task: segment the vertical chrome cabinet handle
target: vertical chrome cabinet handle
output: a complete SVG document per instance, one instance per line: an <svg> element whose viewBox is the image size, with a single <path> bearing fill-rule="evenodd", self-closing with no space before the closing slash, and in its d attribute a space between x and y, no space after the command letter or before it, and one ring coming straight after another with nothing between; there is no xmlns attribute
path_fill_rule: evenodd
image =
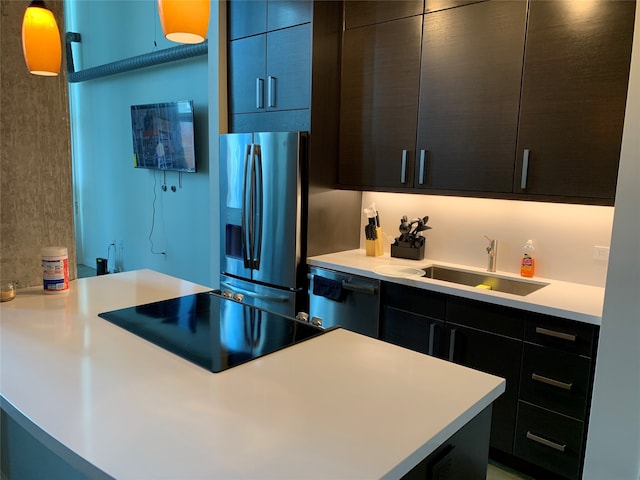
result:
<svg viewBox="0 0 640 480"><path fill-rule="evenodd" d="M419 173L419 177L418 182L420 185L424 185L425 175L425 168L426 154L426 150L422 149L420 153Z"/></svg>
<svg viewBox="0 0 640 480"><path fill-rule="evenodd" d="M401 176L401 183L406 183L406 177L407 159L407 155L408 151L406 149L402 151Z"/></svg>
<svg viewBox="0 0 640 480"><path fill-rule="evenodd" d="M261 78L256 78L256 108L260 109L264 108L264 87L263 89L264 80Z"/></svg>
<svg viewBox="0 0 640 480"><path fill-rule="evenodd" d="M276 78L272 76L268 76L268 107L275 107L276 105L275 101L276 89Z"/></svg>
<svg viewBox="0 0 640 480"><path fill-rule="evenodd" d="M566 444L559 444L541 437L535 434L530 431L527 431L526 438L535 442L546 446L564 453L566 448Z"/></svg>
<svg viewBox="0 0 640 480"><path fill-rule="evenodd" d="M523 155L522 169L521 182L521 189L526 189L527 187L528 168L529 164L530 151L529 149L525 149Z"/></svg>
<svg viewBox="0 0 640 480"><path fill-rule="evenodd" d="M435 322L430 325L429 333L428 354L428 355L433 356L434 354L435 332L436 326Z"/></svg>
<svg viewBox="0 0 640 480"><path fill-rule="evenodd" d="M448 359L450 362L454 362L455 346L456 329L452 329L450 332L449 347L449 354Z"/></svg>

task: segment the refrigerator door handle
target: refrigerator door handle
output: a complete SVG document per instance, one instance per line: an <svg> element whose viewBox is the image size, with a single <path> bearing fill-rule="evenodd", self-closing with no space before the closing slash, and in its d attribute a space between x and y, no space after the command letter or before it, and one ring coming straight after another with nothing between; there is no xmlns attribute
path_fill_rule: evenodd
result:
<svg viewBox="0 0 640 480"><path fill-rule="evenodd" d="M255 194L254 215L256 222L257 231L254 236L253 241L254 243L252 249L254 253L253 264L254 269L259 270L261 261L262 239L263 232L264 212L263 206L264 204L264 188L263 181L262 158L262 151L260 145L255 145L254 154L254 168L256 180L255 183Z"/></svg>
<svg viewBox="0 0 640 480"><path fill-rule="evenodd" d="M242 218L242 223L241 227L242 235L242 245L243 259L245 268L251 268L250 256L251 244L251 218L247 223L247 216L251 217L251 205L247 206L247 184L251 179L249 175L250 165L251 159L253 155L253 144L246 146L244 162L242 201L242 210L241 214ZM251 187L249 184L249 195L251 195Z"/></svg>

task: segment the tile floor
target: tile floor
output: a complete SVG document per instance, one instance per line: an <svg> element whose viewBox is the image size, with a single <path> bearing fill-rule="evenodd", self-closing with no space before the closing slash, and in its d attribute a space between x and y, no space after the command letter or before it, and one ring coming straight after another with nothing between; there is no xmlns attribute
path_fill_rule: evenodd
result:
<svg viewBox="0 0 640 480"><path fill-rule="evenodd" d="M534 480L533 478L520 473L500 464L491 461L488 466L486 480Z"/></svg>

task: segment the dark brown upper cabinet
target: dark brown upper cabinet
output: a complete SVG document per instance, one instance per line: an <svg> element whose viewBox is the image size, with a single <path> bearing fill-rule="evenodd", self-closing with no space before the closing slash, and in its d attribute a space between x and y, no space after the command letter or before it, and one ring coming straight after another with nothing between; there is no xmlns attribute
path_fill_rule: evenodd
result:
<svg viewBox="0 0 640 480"><path fill-rule="evenodd" d="M488 1L486 0L425 0L424 12L427 13L438 11L446 9L453 8L483 1Z"/></svg>
<svg viewBox="0 0 640 480"><path fill-rule="evenodd" d="M344 20L346 29L375 24L421 14L424 8L424 0L395 0L391 1L369 0L361 1L348 1L344 2Z"/></svg>
<svg viewBox="0 0 640 480"><path fill-rule="evenodd" d="M554 198L567 197L592 199L596 203L614 203L627 91L634 20L635 1L590 1L576 0L557 2L531 2L530 7L524 67L521 107L514 185L514 192Z"/></svg>
<svg viewBox="0 0 640 480"><path fill-rule="evenodd" d="M416 135L417 101L419 88L422 15L346 30L343 37L340 118L339 159L338 184L369 188L373 187L399 189L413 185L413 157Z"/></svg>
<svg viewBox="0 0 640 480"><path fill-rule="evenodd" d="M360 11L360 2L346 2L343 43L338 187L349 188L609 205L614 202L629 71L635 7L635 1L586 0L510 2L494 0L481 1L425 0L423 14L411 16L405 2L394 10L394 2L370 2Z"/></svg>
<svg viewBox="0 0 640 480"><path fill-rule="evenodd" d="M424 16L416 159L414 187L441 190L495 192L511 192L513 180L514 147L516 139L526 20L526 2L498 2L488 1L467 6L439 11Z"/></svg>

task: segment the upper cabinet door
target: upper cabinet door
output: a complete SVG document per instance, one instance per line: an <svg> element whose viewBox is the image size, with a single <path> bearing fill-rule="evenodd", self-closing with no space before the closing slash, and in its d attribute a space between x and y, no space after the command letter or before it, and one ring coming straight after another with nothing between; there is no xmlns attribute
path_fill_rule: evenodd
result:
<svg viewBox="0 0 640 480"><path fill-rule="evenodd" d="M312 18L313 1L309 0L234 0L227 2L228 14L228 33L229 41L266 32L310 22Z"/></svg>
<svg viewBox="0 0 640 480"><path fill-rule="evenodd" d="M270 31L311 22L312 18L313 2L310 0L268 0L267 23L267 29Z"/></svg>
<svg viewBox="0 0 640 480"><path fill-rule="evenodd" d="M425 0L424 12L428 13L451 8L457 7L488 0Z"/></svg>
<svg viewBox="0 0 640 480"><path fill-rule="evenodd" d="M311 70L311 23L301 25L272 32L267 34L267 76L265 80L267 109L289 110L294 109L310 108Z"/></svg>
<svg viewBox="0 0 640 480"><path fill-rule="evenodd" d="M229 42L229 65L228 69L229 89L229 110L231 114L242 113L250 113L264 111L266 104L266 93L265 89L266 75L266 50L267 34L258 35Z"/></svg>
<svg viewBox="0 0 640 480"><path fill-rule="evenodd" d="M262 33L267 32L267 2L264 0L235 0L227 2L227 17L228 39L232 40Z"/></svg>
<svg viewBox="0 0 640 480"><path fill-rule="evenodd" d="M424 15L419 113L414 187L442 190L493 192L512 192L514 159L526 21L526 2L489 1Z"/></svg>
<svg viewBox="0 0 640 480"><path fill-rule="evenodd" d="M396 188L411 187L413 183L413 173L412 166L415 143L418 92L419 86L422 15L384 23L346 30L343 39L342 74L340 116L339 161L338 183L344 186Z"/></svg>
<svg viewBox="0 0 640 480"><path fill-rule="evenodd" d="M634 19L635 1L598 1L576 0L557 2L531 1L523 78L521 110L514 182L514 191L528 194L564 197L584 197L614 202L627 90Z"/></svg>
<svg viewBox="0 0 640 480"><path fill-rule="evenodd" d="M369 25L421 14L424 7L424 0L394 0L390 1L386 0L353 0L344 2L344 23L346 29Z"/></svg>

